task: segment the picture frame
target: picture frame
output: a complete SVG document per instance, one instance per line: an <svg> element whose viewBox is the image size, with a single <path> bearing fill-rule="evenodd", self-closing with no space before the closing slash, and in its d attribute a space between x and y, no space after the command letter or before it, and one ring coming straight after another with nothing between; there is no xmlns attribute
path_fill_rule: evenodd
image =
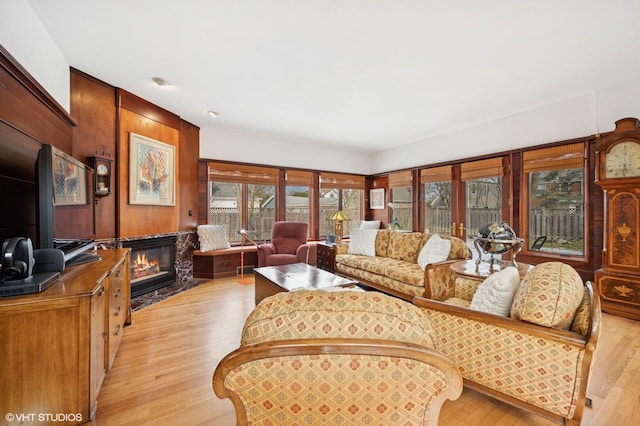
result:
<svg viewBox="0 0 640 426"><path fill-rule="evenodd" d="M330 245L334 245L336 244L337 236L333 234L328 234L326 237L325 244Z"/></svg>
<svg viewBox="0 0 640 426"><path fill-rule="evenodd" d="M130 132L129 185L129 204L175 206L175 147L171 145Z"/></svg>
<svg viewBox="0 0 640 426"><path fill-rule="evenodd" d="M53 181L54 186L53 191L53 196L54 206L74 206L87 205L89 201L88 194L88 176L86 166L56 149L53 153L52 163Z"/></svg>
<svg viewBox="0 0 640 426"><path fill-rule="evenodd" d="M378 189L370 189L370 209L385 209L385 188L380 188Z"/></svg>

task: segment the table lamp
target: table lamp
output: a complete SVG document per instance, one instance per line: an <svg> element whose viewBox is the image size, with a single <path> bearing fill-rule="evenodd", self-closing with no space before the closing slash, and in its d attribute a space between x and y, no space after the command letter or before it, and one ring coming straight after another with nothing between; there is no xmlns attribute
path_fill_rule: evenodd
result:
<svg viewBox="0 0 640 426"><path fill-rule="evenodd" d="M337 237L336 239L336 243L340 244L342 240L343 230L342 222L350 220L348 215L342 211L338 211L331 215L330 220L335 221L335 232Z"/></svg>

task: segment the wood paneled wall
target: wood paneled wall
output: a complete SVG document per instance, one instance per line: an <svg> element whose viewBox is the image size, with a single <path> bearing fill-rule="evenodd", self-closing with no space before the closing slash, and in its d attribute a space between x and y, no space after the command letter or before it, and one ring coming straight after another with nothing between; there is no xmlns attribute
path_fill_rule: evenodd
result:
<svg viewBox="0 0 640 426"><path fill-rule="evenodd" d="M389 187L389 181L388 176L382 176L368 179L366 180L365 191L365 206L364 211L366 220L380 220L382 223L381 227L386 228L388 223L389 212L387 204L390 198ZM384 209L370 209L370 189L378 189L381 188L385 189L385 196Z"/></svg>
<svg viewBox="0 0 640 426"><path fill-rule="evenodd" d="M72 127L76 125L75 121L27 71L0 44L0 118L14 128L41 142L50 144L69 154L72 152Z"/></svg>
<svg viewBox="0 0 640 426"><path fill-rule="evenodd" d="M180 230L195 230L198 224L198 168L199 148L199 128L183 120L182 119L180 129L180 138L179 161L177 169L178 180L177 185L178 196L179 202Z"/></svg>
<svg viewBox="0 0 640 426"><path fill-rule="evenodd" d="M111 185L115 188L115 180L120 167L116 159L116 131L115 88L77 70L71 69L71 113L78 123L73 132L73 156L81 161L88 163L88 157L96 155L113 160L112 166ZM116 234L115 222L116 214L116 196L109 196L96 198L95 205L95 239L105 239L114 238Z"/></svg>
<svg viewBox="0 0 640 426"><path fill-rule="evenodd" d="M179 228L179 217L180 199L176 190L175 206L165 206L137 205L129 203L129 163L130 159L129 150L129 139L130 133L135 133L176 147L175 154L175 165L180 164L180 118L167 111L163 110L132 94L121 89L117 89L116 97L117 107L118 138L117 142L118 150L118 162L120 166L118 173L117 198L118 210L117 237L132 237L177 232Z"/></svg>
<svg viewBox="0 0 640 426"><path fill-rule="evenodd" d="M96 239L105 239L143 236L192 230L197 226L197 168L199 152L199 128L181 119L176 115L126 91L100 81L78 70L71 69L71 111L78 124L73 134L73 150L68 152L85 163L88 157L96 155L113 159L111 184L115 189L111 195L97 198L95 206ZM176 185L175 190L175 206L129 205L129 132L135 133L175 146Z"/></svg>
<svg viewBox="0 0 640 426"><path fill-rule="evenodd" d="M72 146L72 131L75 121L25 69L0 44L0 202L2 206L0 210L0 243L7 238L21 236L30 237L38 248L37 219L37 184L35 162L42 143L50 144L70 154Z"/></svg>

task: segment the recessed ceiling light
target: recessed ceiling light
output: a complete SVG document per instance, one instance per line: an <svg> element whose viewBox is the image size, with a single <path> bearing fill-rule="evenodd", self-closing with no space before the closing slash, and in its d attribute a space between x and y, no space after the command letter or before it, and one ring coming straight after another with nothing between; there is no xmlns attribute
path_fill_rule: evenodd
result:
<svg viewBox="0 0 640 426"><path fill-rule="evenodd" d="M213 118L217 118L219 115L219 113L215 111L210 110L209 112L208 110L208 115L212 117Z"/></svg>
<svg viewBox="0 0 640 426"><path fill-rule="evenodd" d="M152 80L155 83L159 86L167 86L168 84L168 82L164 79L160 77L153 77Z"/></svg>

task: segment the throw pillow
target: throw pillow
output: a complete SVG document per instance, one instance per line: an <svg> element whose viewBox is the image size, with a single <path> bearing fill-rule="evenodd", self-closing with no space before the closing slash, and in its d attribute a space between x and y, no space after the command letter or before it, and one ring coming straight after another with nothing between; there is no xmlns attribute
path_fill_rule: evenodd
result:
<svg viewBox="0 0 640 426"><path fill-rule="evenodd" d="M376 230L380 229L381 220L375 220L373 221L361 221L360 224L359 229L376 229Z"/></svg>
<svg viewBox="0 0 640 426"><path fill-rule="evenodd" d="M451 243L449 240L441 238L438 234L433 234L427 241L420 252L418 256L417 262L422 269L425 270L427 264L432 263L441 262L447 260L451 249Z"/></svg>
<svg viewBox="0 0 640 426"><path fill-rule="evenodd" d="M497 272L493 273L479 285L471 301L470 308L476 310L506 317L509 316L514 296L520 282L520 277L517 268L510 266Z"/></svg>
<svg viewBox="0 0 640 426"><path fill-rule="evenodd" d="M197 228L197 232L200 243L200 251L209 251L228 248L230 247L226 234L226 225L222 224L218 225L199 225Z"/></svg>
<svg viewBox="0 0 640 426"><path fill-rule="evenodd" d="M580 276L571 266L560 262L546 262L536 265L530 270L522 281L515 294L511 310L511 317L543 326L551 327L568 330L572 323L577 309L583 300L584 290L584 285Z"/></svg>
<svg viewBox="0 0 640 426"><path fill-rule="evenodd" d="M375 256L375 242L378 230L372 229L359 229L351 232L348 250L348 254L353 254L369 256Z"/></svg>
<svg viewBox="0 0 640 426"><path fill-rule="evenodd" d="M422 234L418 232L403 232L389 231L389 242L387 250L387 257L411 263L416 263L422 237Z"/></svg>

